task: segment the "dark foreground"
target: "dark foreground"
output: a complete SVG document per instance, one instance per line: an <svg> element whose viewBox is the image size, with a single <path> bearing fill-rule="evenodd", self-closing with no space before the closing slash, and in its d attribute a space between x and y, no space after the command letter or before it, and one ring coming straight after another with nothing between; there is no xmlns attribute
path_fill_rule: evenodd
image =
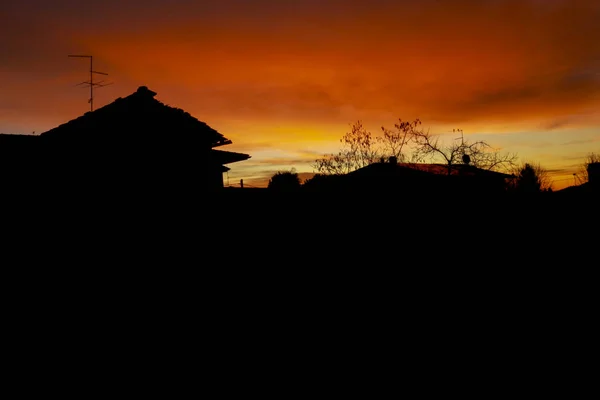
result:
<svg viewBox="0 0 600 400"><path fill-rule="evenodd" d="M5 187L2 196L5 232L10 241L30 249L23 256L33 255L41 245L83 261L106 258L107 262L198 263L210 261L211 265L295 265L300 262L310 266L366 263L377 266L414 265L512 265L526 263L559 262L552 254L563 253L570 257L560 262L571 265L570 260L597 247L598 215L598 195L594 193L562 195L557 193L524 196L488 194L400 193L316 193L312 192L274 193L265 189L226 189L217 193L199 191L183 186L141 187L122 185L118 187L76 186L48 187Z"/></svg>
<svg viewBox="0 0 600 400"><path fill-rule="evenodd" d="M455 197L346 195L276 194L265 191L226 191L217 195L173 188L107 191L81 187L59 190L16 190L3 192L3 278L5 340L16 353L10 362L13 371L43 370L34 380L46 390L123 393L123 383L137 392L164 393L167 397L184 390L218 390L229 393L323 393L323 383L338 394L347 390L366 397L395 390L435 393L513 393L528 382L536 393L551 388L554 393L574 393L569 374L591 382L590 368L578 368L578 355L589 354L591 311L597 289L597 202L588 197ZM16 376L29 388L34 374ZM399 373L404 387L396 389Z"/></svg>
<svg viewBox="0 0 600 400"><path fill-rule="evenodd" d="M521 277L544 279L549 274L586 274L598 261L598 196L561 196L557 193L533 196L481 195L435 197L415 194L331 193L273 193L266 190L225 190L217 194L171 187L105 189L64 187L60 190L4 190L3 200L4 265L24 264L54 276L97 276L93 280L117 276L124 281L181 277L182 286L196 281L195 276L244 284L248 280L263 283L278 277L291 284L307 280L381 279L382 286L390 283L389 275L466 282L479 276L494 282Z"/></svg>

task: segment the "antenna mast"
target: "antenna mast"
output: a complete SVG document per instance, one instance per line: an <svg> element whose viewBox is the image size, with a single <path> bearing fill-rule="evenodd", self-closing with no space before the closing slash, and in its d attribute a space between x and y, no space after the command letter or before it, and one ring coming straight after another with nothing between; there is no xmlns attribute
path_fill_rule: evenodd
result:
<svg viewBox="0 0 600 400"><path fill-rule="evenodd" d="M459 132L461 133L461 137L459 138L455 138L456 140L461 139L461 145L464 145L464 139L463 130L461 129L453 129L453 132Z"/></svg>
<svg viewBox="0 0 600 400"><path fill-rule="evenodd" d="M90 97L88 101L90 104L90 111L93 111L93 99L94 89L97 87L102 87L112 84L110 83L104 83L104 81L94 82L94 74L98 74L107 76L108 74L103 72L95 71L93 69L93 56L89 55L67 55L70 57L89 58L90 62L90 70L89 68L90 77L89 81L81 82L75 86L84 85L89 85L90 91Z"/></svg>
<svg viewBox="0 0 600 400"><path fill-rule="evenodd" d="M455 138L455 140L461 139L461 149L463 153L462 158L463 163L467 165L469 165L471 161L471 159L469 155L464 152L464 134L462 129L453 129L453 133L457 133L460 132L461 136L460 138Z"/></svg>

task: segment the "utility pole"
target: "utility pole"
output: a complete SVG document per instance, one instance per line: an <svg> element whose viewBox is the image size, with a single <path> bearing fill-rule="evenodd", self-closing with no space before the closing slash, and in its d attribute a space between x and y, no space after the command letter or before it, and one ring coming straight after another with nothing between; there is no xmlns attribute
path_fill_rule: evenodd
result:
<svg viewBox="0 0 600 400"><path fill-rule="evenodd" d="M98 74L107 76L108 74L103 72L95 71L93 69L93 56L89 55L68 55L68 57L89 58L90 62L90 67L89 71L90 77L89 81L85 81L78 84L75 86L84 85L89 85L90 89L90 97L88 101L90 104L90 111L93 111L93 95L95 87L102 87L112 84L110 83L104 83L104 81L94 82L94 74Z"/></svg>

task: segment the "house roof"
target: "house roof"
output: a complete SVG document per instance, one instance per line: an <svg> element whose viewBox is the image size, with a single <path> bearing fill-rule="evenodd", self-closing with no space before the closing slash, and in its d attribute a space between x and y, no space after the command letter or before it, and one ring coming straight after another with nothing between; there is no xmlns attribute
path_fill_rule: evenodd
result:
<svg viewBox="0 0 600 400"><path fill-rule="evenodd" d="M430 171L421 170L416 168L412 168L406 165L390 163L374 163L348 173L347 176L355 177L370 177L374 176L397 177L401 176L406 177L426 177L432 175Z"/></svg>
<svg viewBox="0 0 600 400"><path fill-rule="evenodd" d="M571 195L574 194L581 194L600 193L600 187L594 186L590 182L586 182L579 185L571 186L566 187L562 189L556 191L556 193L567 194Z"/></svg>
<svg viewBox="0 0 600 400"><path fill-rule="evenodd" d="M220 150L214 150L214 148L211 152L212 159L223 165L226 164L242 161L251 158L251 156L247 154L240 153Z"/></svg>
<svg viewBox="0 0 600 400"><path fill-rule="evenodd" d="M450 175L472 176L488 178L514 178L514 176L512 175L490 170L483 169L470 165L460 164L453 165L450 171ZM444 164L407 163L402 163L398 165L440 175L448 175L448 166Z"/></svg>
<svg viewBox="0 0 600 400"><path fill-rule="evenodd" d="M230 144L230 140L214 129L181 109L169 106L155 99L156 94L145 86L141 86L132 94L126 97L117 99L113 102L96 110L88 112L81 116L42 133L40 136L47 139L72 140L91 140L96 142L111 141L123 142L129 140L133 141L159 139L194 141L212 147Z"/></svg>

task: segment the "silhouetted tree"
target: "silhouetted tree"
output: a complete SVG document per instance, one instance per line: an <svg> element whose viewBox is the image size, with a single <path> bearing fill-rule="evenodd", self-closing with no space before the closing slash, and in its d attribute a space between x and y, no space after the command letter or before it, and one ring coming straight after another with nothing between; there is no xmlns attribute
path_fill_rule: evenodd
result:
<svg viewBox="0 0 600 400"><path fill-rule="evenodd" d="M336 154L330 154L316 160L313 166L318 173L326 175L336 175L345 174L361 168L383 159L395 157L397 161L402 162L407 160L404 150L410 142L412 137L412 131L422 122L417 119L413 121L403 121L399 119L392 130L381 126L382 136L373 136L371 132L367 131L360 120L351 125L351 131L346 133L340 140L343 148Z"/></svg>
<svg viewBox="0 0 600 400"><path fill-rule="evenodd" d="M319 173L324 174L344 174L368 165L376 161L380 157L371 132L367 131L360 120L351 125L351 131L346 133L340 140L342 144L342 149L336 154L329 154L320 159L317 159L313 165L314 169Z"/></svg>
<svg viewBox="0 0 600 400"><path fill-rule="evenodd" d="M377 137L377 141L381 146L381 152L385 158L395 157L398 162L404 162L408 160L403 150L409 144L413 136L413 133L421 123L420 119L416 119L413 121L403 121L400 118L394 126L394 130L387 129L383 125L381 129L384 135Z"/></svg>
<svg viewBox="0 0 600 400"><path fill-rule="evenodd" d="M400 118L392 130L381 126L382 135L375 137L365 129L361 121L353 124L351 132L346 133L340 141L344 147L336 154L331 154L316 160L313 166L318 173L326 175L334 175L345 174L368 165L385 158L394 157L400 162L407 162L409 158L406 153L407 148L412 149L411 162L440 162L447 165L449 175L454 165L466 163L482 169L495 170L501 169L508 170L514 166L517 158L516 154L501 154L486 142L478 141L473 143L463 140L459 143L454 141L448 146L440 142L439 137L431 135L429 130L425 131L419 127L422 123L419 118L412 121L404 121Z"/></svg>
<svg viewBox="0 0 600 400"><path fill-rule="evenodd" d="M490 170L496 170L501 169L508 170L514 166L517 158L516 154L501 154L485 141L477 141L472 143L468 141L462 140L460 142L454 141L450 144L444 144L440 142L440 138L431 134L429 130L425 131L421 129L412 129L411 139L414 144L414 159L419 162L428 161L432 162L439 161L447 166L448 174L451 174L453 166L459 164L468 164L480 168Z"/></svg>
<svg viewBox="0 0 600 400"><path fill-rule="evenodd" d="M583 163L579 167L576 174L577 179L580 184L585 183L589 181L588 171L588 167L590 164L600 162L600 153L590 152L586 157Z"/></svg>
<svg viewBox="0 0 600 400"><path fill-rule="evenodd" d="M272 176L268 184L268 189L287 192L299 190L301 186L301 182L299 177L295 170L290 171L281 171Z"/></svg>
<svg viewBox="0 0 600 400"><path fill-rule="evenodd" d="M519 193L538 193L552 190L552 183L547 171L538 164L526 163L514 168L514 174L516 177L513 181L511 189Z"/></svg>

